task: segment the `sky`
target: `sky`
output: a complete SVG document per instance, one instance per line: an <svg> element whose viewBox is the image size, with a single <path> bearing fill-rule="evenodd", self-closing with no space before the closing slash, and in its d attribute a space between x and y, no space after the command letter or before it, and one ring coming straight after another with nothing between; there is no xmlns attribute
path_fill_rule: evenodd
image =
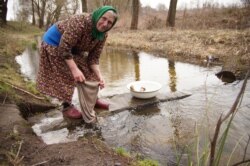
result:
<svg viewBox="0 0 250 166"><path fill-rule="evenodd" d="M221 5L228 6L228 5L237 4L241 4L241 1L239 0L178 0L177 3L177 7L178 9L182 9L186 7L185 6L188 8L192 8L197 7L197 3L198 4L202 5L204 2L217 3ZM164 4L167 9L169 6L170 0L140 0L141 3L143 7L148 6L152 7L153 8L157 9L158 5L160 4Z"/></svg>

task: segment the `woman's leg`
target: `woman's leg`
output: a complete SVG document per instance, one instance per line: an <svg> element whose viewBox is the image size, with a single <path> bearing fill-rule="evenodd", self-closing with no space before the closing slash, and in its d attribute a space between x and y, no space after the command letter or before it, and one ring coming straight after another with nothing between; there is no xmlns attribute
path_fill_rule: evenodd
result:
<svg viewBox="0 0 250 166"><path fill-rule="evenodd" d="M103 100L101 100L98 98L95 105L95 108L99 108L108 110L109 108L109 103Z"/></svg>
<svg viewBox="0 0 250 166"><path fill-rule="evenodd" d="M64 109L70 106L72 104L68 102L64 102L62 103L63 109Z"/></svg>
<svg viewBox="0 0 250 166"><path fill-rule="evenodd" d="M82 118L82 114L74 107L75 106L68 102L63 102L62 105L63 107L62 112L64 117L72 118L73 119L77 119Z"/></svg>

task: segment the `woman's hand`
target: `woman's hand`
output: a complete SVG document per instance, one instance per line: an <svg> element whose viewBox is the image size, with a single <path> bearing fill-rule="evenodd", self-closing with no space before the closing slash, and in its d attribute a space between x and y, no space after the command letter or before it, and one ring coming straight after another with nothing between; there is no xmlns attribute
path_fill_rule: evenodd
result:
<svg viewBox="0 0 250 166"><path fill-rule="evenodd" d="M69 59L65 60L72 74L75 81L78 82L83 82L85 81L85 77L81 71L77 66L74 60L72 59Z"/></svg>
<svg viewBox="0 0 250 166"><path fill-rule="evenodd" d="M79 68L75 68L77 69L71 70L71 71L75 81L78 82L84 82L85 81L85 77L81 71L80 72Z"/></svg>
<svg viewBox="0 0 250 166"><path fill-rule="evenodd" d="M104 79L101 78L99 82L100 89L103 89L105 87L105 83Z"/></svg>
<svg viewBox="0 0 250 166"><path fill-rule="evenodd" d="M90 67L92 70L96 75L99 81L100 90L101 88L102 90L105 86L105 82L103 78L100 70L99 65L91 65Z"/></svg>

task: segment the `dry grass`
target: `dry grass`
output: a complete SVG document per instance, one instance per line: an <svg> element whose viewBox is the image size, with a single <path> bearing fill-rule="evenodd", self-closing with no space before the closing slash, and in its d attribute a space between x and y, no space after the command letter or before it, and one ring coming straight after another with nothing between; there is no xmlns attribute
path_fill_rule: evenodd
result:
<svg viewBox="0 0 250 166"><path fill-rule="evenodd" d="M179 12L178 15L176 23L179 28L186 29L211 29L209 28L215 29L213 28L220 29L244 29L250 26L249 18L250 14L249 8L240 8L236 6L232 6L227 8L217 8L213 6L208 8L195 9L190 11L188 11L184 10Z"/></svg>
<svg viewBox="0 0 250 166"><path fill-rule="evenodd" d="M114 31L111 33L107 42L107 46L118 47L124 47L139 50L154 51L159 52L168 56L183 56L186 58L192 58L205 59L208 55L212 55L219 58L223 60L227 59L229 57L234 56L249 57L250 47L249 49L250 41L250 29L242 30L198 30L177 30L166 29L162 30L157 30L149 31L151 30L129 31Z"/></svg>

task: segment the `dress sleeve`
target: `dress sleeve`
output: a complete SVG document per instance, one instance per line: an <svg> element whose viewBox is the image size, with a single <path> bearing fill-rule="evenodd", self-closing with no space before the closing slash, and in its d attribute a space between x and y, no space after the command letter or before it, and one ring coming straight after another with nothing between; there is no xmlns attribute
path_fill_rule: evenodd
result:
<svg viewBox="0 0 250 166"><path fill-rule="evenodd" d="M78 19L74 17L62 23L64 27L64 31L61 38L58 51L60 55L61 55L65 58L63 59L71 59L73 58L73 54L71 53L71 49L75 46L80 39L83 32L83 22L82 22Z"/></svg>
<svg viewBox="0 0 250 166"><path fill-rule="evenodd" d="M88 55L87 62L90 65L96 65L94 64L98 65L99 63L99 61L100 55L102 51L105 44L105 42L107 38L107 34L106 34L104 39L103 40L98 42L94 48L90 51Z"/></svg>

